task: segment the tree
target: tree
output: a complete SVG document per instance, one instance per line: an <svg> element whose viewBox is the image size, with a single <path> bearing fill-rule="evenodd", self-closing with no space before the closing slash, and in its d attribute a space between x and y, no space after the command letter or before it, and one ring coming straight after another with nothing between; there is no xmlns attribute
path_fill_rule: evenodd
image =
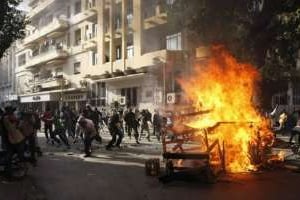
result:
<svg viewBox="0 0 300 200"><path fill-rule="evenodd" d="M262 70L264 75L269 79L287 79L294 78L299 76L297 73L296 64L298 57L298 53L300 49L300 1L294 0L278 0L270 2L270 0L265 2L265 8L263 13L268 13L269 18L266 19L271 21L269 21L266 28L261 30L266 32L264 34L266 39L256 38L256 49L262 49L264 54L264 59L263 66ZM269 45L262 45L262 42L264 42Z"/></svg>
<svg viewBox="0 0 300 200"><path fill-rule="evenodd" d="M263 73L263 78L277 80L286 77L295 75L296 61L300 47L300 0L198 0L175 0L173 4L170 6L168 15L171 29L180 27L184 27L190 32L193 43L204 45L221 44L225 46L238 58L251 63L259 67Z"/></svg>
<svg viewBox="0 0 300 200"><path fill-rule="evenodd" d="M5 52L11 45L15 40L23 38L25 35L25 27L27 23L25 16L25 14L21 11L17 9L17 7L21 1L22 0L1 0L0 3L0 58L2 57Z"/></svg>

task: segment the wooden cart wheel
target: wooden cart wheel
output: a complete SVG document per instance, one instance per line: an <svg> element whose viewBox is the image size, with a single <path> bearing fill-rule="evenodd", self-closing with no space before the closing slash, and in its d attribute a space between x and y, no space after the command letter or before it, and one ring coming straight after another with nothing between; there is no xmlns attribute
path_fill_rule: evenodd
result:
<svg viewBox="0 0 300 200"><path fill-rule="evenodd" d="M206 166L205 173L206 178L205 176L207 183L211 183L211 184L215 183L217 178L212 169L208 166L207 168Z"/></svg>
<svg viewBox="0 0 300 200"><path fill-rule="evenodd" d="M174 169L173 162L170 160L169 159L166 163L166 174L168 175L172 175L174 173Z"/></svg>

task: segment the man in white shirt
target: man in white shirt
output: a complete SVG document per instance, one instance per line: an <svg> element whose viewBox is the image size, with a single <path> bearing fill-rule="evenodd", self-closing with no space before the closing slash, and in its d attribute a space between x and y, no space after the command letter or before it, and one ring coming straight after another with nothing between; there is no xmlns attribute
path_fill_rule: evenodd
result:
<svg viewBox="0 0 300 200"><path fill-rule="evenodd" d="M95 139L97 132L94 125L93 121L86 118L82 116L80 116L76 124L76 134L75 141L77 140L80 133L82 130L84 142L84 146L85 156L83 157L90 157L91 155L91 147L93 139Z"/></svg>

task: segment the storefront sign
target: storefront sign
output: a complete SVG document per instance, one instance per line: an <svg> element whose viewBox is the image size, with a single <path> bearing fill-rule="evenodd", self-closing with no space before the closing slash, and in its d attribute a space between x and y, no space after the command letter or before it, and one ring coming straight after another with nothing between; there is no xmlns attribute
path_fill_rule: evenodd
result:
<svg viewBox="0 0 300 200"><path fill-rule="evenodd" d="M73 102L82 101L86 101L87 99L87 95L85 94L70 94L68 95L64 95L64 96L63 100L67 102Z"/></svg>
<svg viewBox="0 0 300 200"><path fill-rule="evenodd" d="M23 103L41 102L53 101L57 99L53 97L55 96L51 96L51 94L42 94L40 95L34 95L23 97L20 98L20 102Z"/></svg>
<svg viewBox="0 0 300 200"><path fill-rule="evenodd" d="M18 96L16 95L9 95L9 101L17 101L18 100Z"/></svg>
<svg viewBox="0 0 300 200"><path fill-rule="evenodd" d="M32 99L35 101L38 101L42 98L39 96L34 96Z"/></svg>

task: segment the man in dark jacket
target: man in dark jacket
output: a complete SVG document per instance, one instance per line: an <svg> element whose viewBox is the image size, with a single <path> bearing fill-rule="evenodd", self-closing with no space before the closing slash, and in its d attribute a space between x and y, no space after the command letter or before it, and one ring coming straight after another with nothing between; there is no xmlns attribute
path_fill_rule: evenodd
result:
<svg viewBox="0 0 300 200"><path fill-rule="evenodd" d="M32 112L22 112L20 120L18 127L19 129L25 137L25 139L28 145L27 146L30 153L30 156L29 161L34 165L36 165L37 161L36 156L36 143L35 126L34 116Z"/></svg>
<svg viewBox="0 0 300 200"><path fill-rule="evenodd" d="M161 117L158 111L156 110L154 111L153 122L153 135L155 135L156 136L158 141L160 141L160 137L161 121Z"/></svg>
<svg viewBox="0 0 300 200"><path fill-rule="evenodd" d="M114 109L109 125L109 130L112 136L112 138L111 140L106 147L106 150L111 150L116 141L116 147L119 147L120 149L120 145L124 136L123 129L122 129L120 117L117 111L115 110ZM118 140L117 138L118 136Z"/></svg>
<svg viewBox="0 0 300 200"><path fill-rule="evenodd" d="M141 114L142 116L141 121L141 125L140 140L142 135L143 135L143 133L144 129L147 133L147 137L146 137L149 142L151 141L150 138L150 134L149 123L151 123L151 115L148 114L151 113L146 111L148 110L143 110Z"/></svg>
<svg viewBox="0 0 300 200"><path fill-rule="evenodd" d="M139 144L138 137L139 139L138 129L139 123L137 118L136 120L136 116L135 113L131 110L133 109L128 109L130 110L126 113L125 118L125 120L127 124L128 128L128 134L130 138L131 136L132 131L134 131L134 136L136 140L136 143Z"/></svg>
<svg viewBox="0 0 300 200"><path fill-rule="evenodd" d="M73 138L74 140L75 134L76 117L76 116L73 112L69 107L63 107L62 110L62 114L64 119L64 123L66 130L67 133L68 131L68 136Z"/></svg>

